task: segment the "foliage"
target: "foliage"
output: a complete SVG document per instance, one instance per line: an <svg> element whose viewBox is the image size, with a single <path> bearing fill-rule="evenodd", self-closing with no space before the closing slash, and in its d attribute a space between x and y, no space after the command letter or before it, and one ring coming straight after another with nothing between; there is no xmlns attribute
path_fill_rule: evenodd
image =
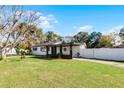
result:
<svg viewBox="0 0 124 93"><path fill-rule="evenodd" d="M15 48L16 50L17 55L19 55L20 51L20 48L18 47Z"/></svg>
<svg viewBox="0 0 124 93"><path fill-rule="evenodd" d="M16 51L17 55L20 55L20 50L23 49L23 51L24 51L26 55L30 55L31 54L31 50L29 48L25 49L24 48L16 47Z"/></svg>
<svg viewBox="0 0 124 93"><path fill-rule="evenodd" d="M112 48L113 46L112 41L112 37L109 35L103 35L99 40L99 45L97 46L107 48Z"/></svg>
<svg viewBox="0 0 124 93"><path fill-rule="evenodd" d="M26 34L24 40L22 40L18 43L16 47L18 47L24 49L30 49L33 44L39 43L44 40L44 36L41 28L36 27L38 26L32 25L28 26L28 24L20 23L22 24L17 25L16 30L15 28L16 31L19 30L25 29L25 25L26 26L30 27L27 29L29 29L29 33ZM21 26L21 27L20 28L20 26Z"/></svg>
<svg viewBox="0 0 124 93"><path fill-rule="evenodd" d="M86 43L88 39L88 32L81 32L77 33L74 37L74 42L81 43Z"/></svg>
<svg viewBox="0 0 124 93"><path fill-rule="evenodd" d="M122 42L123 46L124 44L124 28L120 29L119 35L120 35Z"/></svg>
<svg viewBox="0 0 124 93"><path fill-rule="evenodd" d="M89 32L80 32L75 35L74 36L74 42L79 43L86 43L87 47L90 48L98 48L105 47L109 48L113 47L113 42L112 44L113 39L111 35L102 35L102 33L98 32L93 32L90 34L87 33Z"/></svg>
<svg viewBox="0 0 124 93"><path fill-rule="evenodd" d="M53 42L60 41L61 40L61 36L58 35L52 31L49 31L45 34L46 38L46 42Z"/></svg>
<svg viewBox="0 0 124 93"><path fill-rule="evenodd" d="M113 33L110 33L112 40L112 42L113 46L120 45L122 41L121 37L120 37L119 33L115 32L111 32Z"/></svg>
<svg viewBox="0 0 124 93"><path fill-rule="evenodd" d="M99 39L101 38L102 34L101 32L92 32L89 36L88 38L87 45L88 48L98 48L99 46Z"/></svg>
<svg viewBox="0 0 124 93"><path fill-rule="evenodd" d="M119 34L123 36L124 36L124 28L120 29L120 30Z"/></svg>

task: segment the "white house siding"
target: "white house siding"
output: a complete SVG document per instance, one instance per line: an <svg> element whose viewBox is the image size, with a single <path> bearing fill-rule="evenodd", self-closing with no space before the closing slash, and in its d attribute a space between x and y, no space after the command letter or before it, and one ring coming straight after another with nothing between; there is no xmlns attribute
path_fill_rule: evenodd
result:
<svg viewBox="0 0 124 93"><path fill-rule="evenodd" d="M102 59L107 60L113 60L120 61L124 61L124 48L102 48L98 49L83 49L80 51L80 55L81 57L90 58Z"/></svg>
<svg viewBox="0 0 124 93"><path fill-rule="evenodd" d="M49 49L48 54L51 54L52 52L52 48L50 46Z"/></svg>
<svg viewBox="0 0 124 93"><path fill-rule="evenodd" d="M85 49L85 46L84 45L79 45L81 46L73 46L72 49L72 57L77 57L77 54L81 52L83 51L81 50Z"/></svg>
<svg viewBox="0 0 124 93"><path fill-rule="evenodd" d="M32 47L31 49L32 51L33 56L34 55L46 55L46 54L45 50L44 52L39 49L42 47L37 47L37 50L35 52Z"/></svg>
<svg viewBox="0 0 124 93"><path fill-rule="evenodd" d="M70 55L70 46L66 47L62 47L62 51L63 55ZM66 48L66 51L64 51L64 48Z"/></svg>
<svg viewBox="0 0 124 93"><path fill-rule="evenodd" d="M3 51L2 53L4 54L6 50L7 51L6 54L7 55L16 55L16 51L15 48L9 49L11 48L7 48L4 50Z"/></svg>
<svg viewBox="0 0 124 93"><path fill-rule="evenodd" d="M82 47L80 46L72 46L72 57L77 57L77 53L81 53L80 52L82 49ZM70 55L70 46L66 47L63 47L62 50L63 54L66 55ZM66 51L64 51L64 48L66 48ZM84 48L83 47L83 49L84 49Z"/></svg>
<svg viewBox="0 0 124 93"><path fill-rule="evenodd" d="M60 52L60 47L57 47L57 54L61 53Z"/></svg>

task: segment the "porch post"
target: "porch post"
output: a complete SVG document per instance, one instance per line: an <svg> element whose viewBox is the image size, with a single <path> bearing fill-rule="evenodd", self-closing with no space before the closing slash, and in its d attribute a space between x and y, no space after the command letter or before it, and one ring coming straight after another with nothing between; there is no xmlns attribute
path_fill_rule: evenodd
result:
<svg viewBox="0 0 124 93"><path fill-rule="evenodd" d="M46 52L48 58L48 52L49 48L50 47L46 46Z"/></svg>
<svg viewBox="0 0 124 93"><path fill-rule="evenodd" d="M63 53L62 52L62 45L60 45L60 56L61 58Z"/></svg>
<svg viewBox="0 0 124 93"><path fill-rule="evenodd" d="M70 43L70 56L72 59L72 43Z"/></svg>

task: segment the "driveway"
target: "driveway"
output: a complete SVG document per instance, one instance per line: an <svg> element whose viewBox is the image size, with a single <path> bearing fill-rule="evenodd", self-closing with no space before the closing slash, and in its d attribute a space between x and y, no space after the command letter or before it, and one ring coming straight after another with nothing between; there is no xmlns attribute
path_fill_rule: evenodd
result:
<svg viewBox="0 0 124 93"><path fill-rule="evenodd" d="M110 65L121 68L124 68L124 63L118 62L114 61L116 62L112 61L108 61L100 60L91 59L79 58L72 58L75 60L79 60L91 62L103 64L107 64Z"/></svg>

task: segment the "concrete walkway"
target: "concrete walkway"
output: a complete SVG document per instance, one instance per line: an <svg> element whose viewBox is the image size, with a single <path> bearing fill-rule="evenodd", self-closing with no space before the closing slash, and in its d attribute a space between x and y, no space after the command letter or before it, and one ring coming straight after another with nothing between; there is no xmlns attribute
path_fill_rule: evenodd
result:
<svg viewBox="0 0 124 93"><path fill-rule="evenodd" d="M75 60L80 60L90 62L98 63L102 64L106 64L110 65L121 68L124 68L124 63L111 61L98 60L92 59L79 58L72 58Z"/></svg>

